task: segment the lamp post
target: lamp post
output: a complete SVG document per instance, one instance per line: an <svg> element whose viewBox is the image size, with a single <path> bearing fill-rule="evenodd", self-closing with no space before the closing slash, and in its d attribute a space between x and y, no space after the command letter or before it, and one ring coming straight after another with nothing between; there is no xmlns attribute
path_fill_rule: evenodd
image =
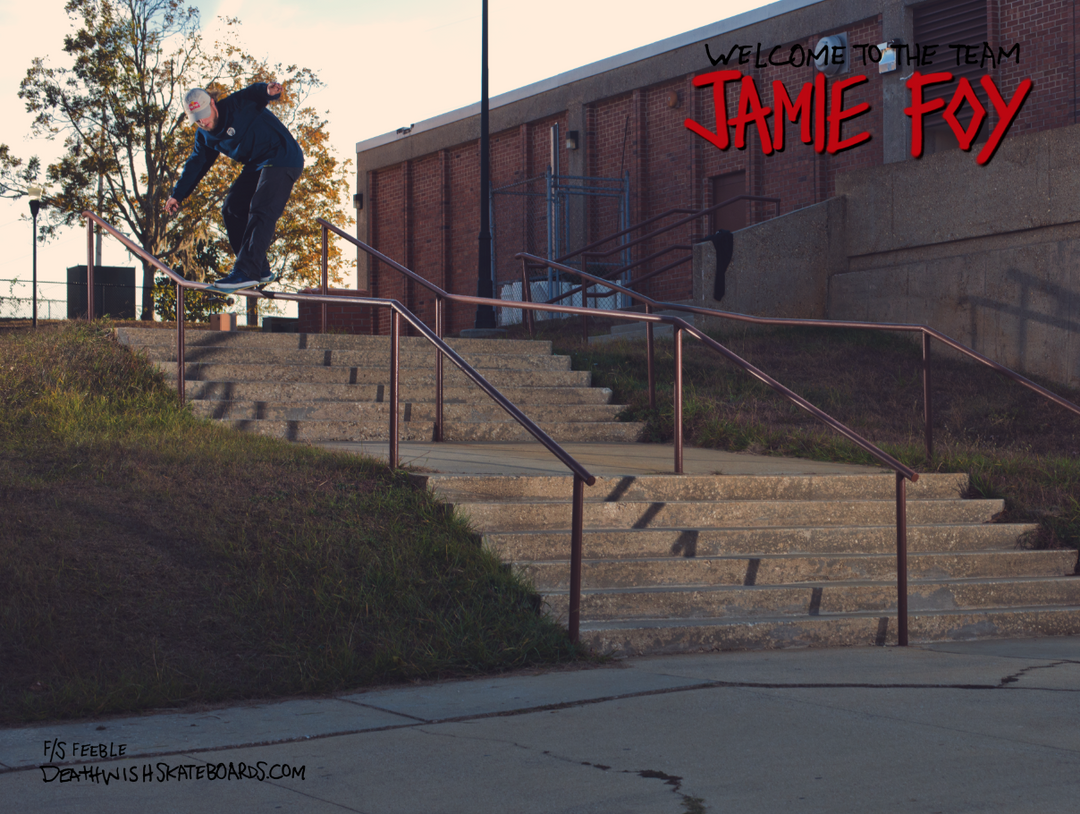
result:
<svg viewBox="0 0 1080 814"><path fill-rule="evenodd" d="M36 329L37 325L37 264L36 255L37 233L37 217L41 207L41 199L43 188L35 185L27 188L29 203L33 224L32 295L32 327Z"/></svg>
<svg viewBox="0 0 1080 814"><path fill-rule="evenodd" d="M482 43L480 145L480 222L477 297L493 299L491 241L489 211L490 162L489 157L488 39L488 1L483 0L482 9ZM481 330L491 330L497 328L494 309L492 305L478 305L476 313L475 328Z"/></svg>

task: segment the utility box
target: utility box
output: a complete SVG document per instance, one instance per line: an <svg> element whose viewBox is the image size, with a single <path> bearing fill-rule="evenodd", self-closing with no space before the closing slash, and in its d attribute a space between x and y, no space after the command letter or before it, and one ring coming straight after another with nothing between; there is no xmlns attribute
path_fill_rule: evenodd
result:
<svg viewBox="0 0 1080 814"><path fill-rule="evenodd" d="M266 316L262 318L262 324L261 328L262 332L275 333L297 333L299 319L295 318L275 316Z"/></svg>
<svg viewBox="0 0 1080 814"><path fill-rule="evenodd" d="M226 331L237 331L237 318L235 313L218 313L210 315L209 320L209 326L211 330Z"/></svg>
<svg viewBox="0 0 1080 814"><path fill-rule="evenodd" d="M135 267L94 266L94 318L100 318L106 314L115 319L136 319ZM67 298L68 306L67 315L69 319L84 318L87 310L86 272L88 268L84 265L67 268Z"/></svg>

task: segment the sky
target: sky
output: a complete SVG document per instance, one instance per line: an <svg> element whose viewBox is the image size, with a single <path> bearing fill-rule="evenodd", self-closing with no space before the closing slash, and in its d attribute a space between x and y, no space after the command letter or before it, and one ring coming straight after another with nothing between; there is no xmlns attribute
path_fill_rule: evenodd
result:
<svg viewBox="0 0 1080 814"><path fill-rule="evenodd" d="M340 159L354 158L355 143L478 102L480 93L481 0L319 0L197 0L204 36L212 41L220 17L238 17L241 44L257 57L312 69L326 85L307 101L327 119L332 146ZM760 0L678 0L662 4L647 0L548 0L539 6L508 0L489 0L489 93L494 96L626 51L681 34L766 4ZM0 28L5 46L0 52L0 96L9 103L0 122L0 140L18 157L40 156L45 164L61 155L61 143L30 139L31 119L18 95L19 83L37 56L57 67L64 65L63 38L71 29L63 0L40 0L36 3L0 2ZM32 231L26 199L14 202L0 201L0 239L7 248L0 276L0 297L31 295L29 283L11 284L10 279L30 280L32 268ZM38 249L38 280L64 280L66 267L85 263L85 233L79 228ZM106 241L103 260L106 265L136 265L115 241ZM65 299L64 285L39 285L39 297ZM0 301L0 316L12 316L12 305ZM64 318L62 305L53 305L53 317ZM39 316L47 318L46 306L39 305Z"/></svg>

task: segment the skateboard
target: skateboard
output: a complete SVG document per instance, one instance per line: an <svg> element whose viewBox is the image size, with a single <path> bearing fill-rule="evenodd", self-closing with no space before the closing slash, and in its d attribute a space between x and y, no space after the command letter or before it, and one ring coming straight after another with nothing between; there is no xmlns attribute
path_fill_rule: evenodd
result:
<svg viewBox="0 0 1080 814"><path fill-rule="evenodd" d="M247 281L244 285L234 286L227 289L220 289L216 287L216 284L212 283L205 288L204 291L219 296L226 296L246 289L253 288L262 291L265 286L274 282L277 278L277 274L273 273L269 280L263 281L255 280Z"/></svg>

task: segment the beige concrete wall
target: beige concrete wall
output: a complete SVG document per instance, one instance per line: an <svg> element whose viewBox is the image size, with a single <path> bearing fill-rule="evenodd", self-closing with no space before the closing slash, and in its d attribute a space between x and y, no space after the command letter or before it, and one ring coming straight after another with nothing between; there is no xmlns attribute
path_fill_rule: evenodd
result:
<svg viewBox="0 0 1080 814"><path fill-rule="evenodd" d="M977 166L974 154L953 150L910 161L842 174L837 181L838 198L735 233L735 253L728 272L726 297L718 303L711 299L715 261L711 243L696 247L694 265L695 304L755 315L927 324L1011 368L1072 386L1080 386L1080 129L1079 125L1032 134L1008 136L989 165Z"/></svg>
<svg viewBox="0 0 1080 814"><path fill-rule="evenodd" d="M734 233L734 253L725 278L725 296L718 302L712 298L715 279L715 251L711 243L699 243L694 248L694 303L700 306L759 316L806 318L826 318L828 305L828 281L831 272L846 266L844 227L845 199L835 198Z"/></svg>
<svg viewBox="0 0 1080 814"><path fill-rule="evenodd" d="M1011 368L1080 387L1080 225L1080 125L1028 135L1009 135L989 165L977 166L973 154L956 151L936 154L922 160L854 172L838 178L836 189L848 199L846 226L847 269L836 267L829 279L828 313L831 318L928 324Z"/></svg>

